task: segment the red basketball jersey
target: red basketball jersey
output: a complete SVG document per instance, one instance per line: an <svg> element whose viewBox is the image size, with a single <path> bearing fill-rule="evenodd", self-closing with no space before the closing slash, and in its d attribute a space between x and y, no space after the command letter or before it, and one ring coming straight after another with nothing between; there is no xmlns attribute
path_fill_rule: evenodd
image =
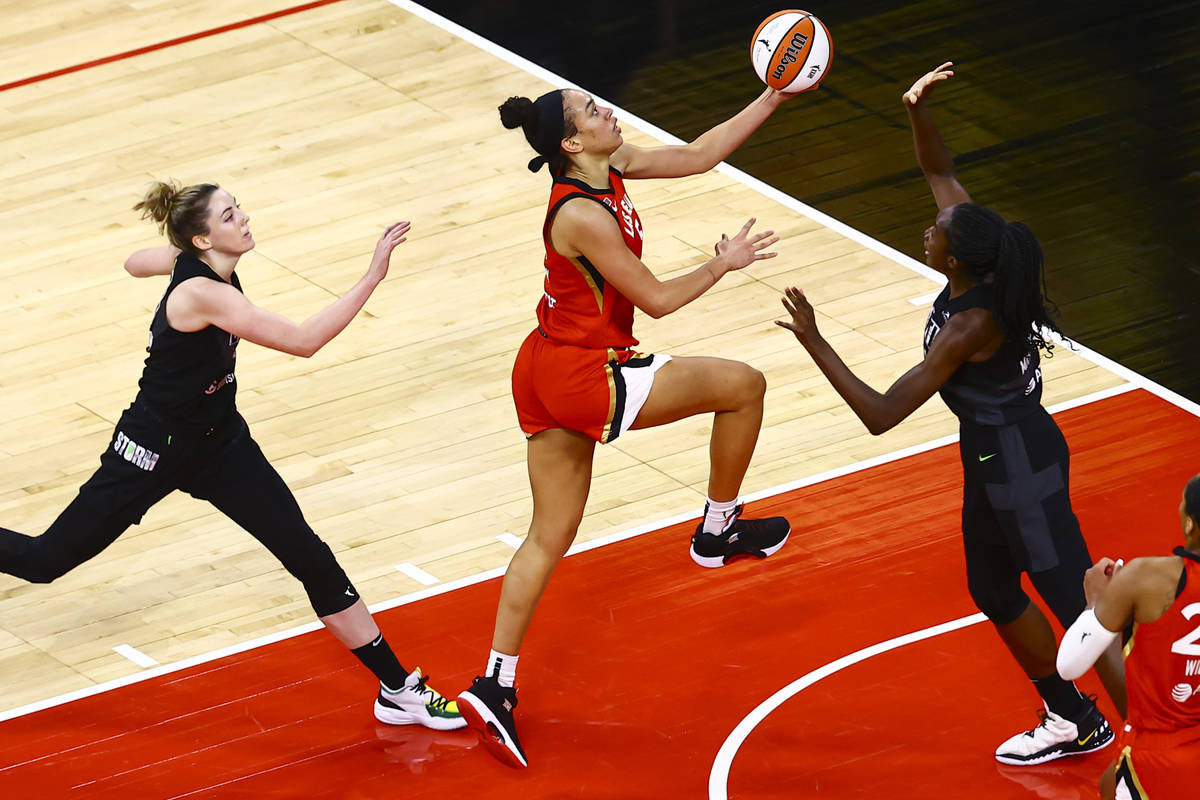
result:
<svg viewBox="0 0 1200 800"><path fill-rule="evenodd" d="M1125 659L1129 717L1127 721L1137 734L1167 733L1191 729L1200 741L1200 562L1185 556L1185 587L1172 606L1157 621L1137 626Z"/></svg>
<svg viewBox="0 0 1200 800"><path fill-rule="evenodd" d="M626 245L635 256L641 257L643 238L640 219L625 191L621 173L610 166L610 189L597 189L577 180L555 176L542 234L546 253L544 293L537 310L539 327L549 340L559 343L592 348L626 349L638 344L632 333L634 305L606 281L599 271L583 256L568 258L554 250L550 235L551 224L558 209L571 198L584 197L601 204L613 215L620 228Z"/></svg>

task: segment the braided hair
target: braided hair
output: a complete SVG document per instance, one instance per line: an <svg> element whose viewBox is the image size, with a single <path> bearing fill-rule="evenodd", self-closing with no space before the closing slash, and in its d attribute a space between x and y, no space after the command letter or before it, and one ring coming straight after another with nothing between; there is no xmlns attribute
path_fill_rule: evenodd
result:
<svg viewBox="0 0 1200 800"><path fill-rule="evenodd" d="M527 164L530 171L537 172L543 164L548 164L552 175L562 174L568 164L568 157L561 147L562 140L576 135L578 131L572 119L566 119L563 105L566 98L563 90L554 90L541 95L535 102L526 97L511 97L498 107L502 124L508 129L522 128L528 143L539 154Z"/></svg>
<svg viewBox="0 0 1200 800"><path fill-rule="evenodd" d="M1033 349L1041 349L1052 355L1054 343L1047 338L1047 331L1063 334L1051 316L1057 314L1057 308L1046 296L1043 254L1040 245L1030 229L1021 222L1007 222L994 211L969 202L955 206L945 230L948 251L963 267L966 277L977 283L991 280L995 294L994 318L1006 340Z"/></svg>

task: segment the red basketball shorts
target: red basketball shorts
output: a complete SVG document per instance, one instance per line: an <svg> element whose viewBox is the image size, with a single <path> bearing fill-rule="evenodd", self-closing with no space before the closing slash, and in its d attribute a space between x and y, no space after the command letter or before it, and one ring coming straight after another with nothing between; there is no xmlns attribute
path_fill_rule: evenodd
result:
<svg viewBox="0 0 1200 800"><path fill-rule="evenodd" d="M1197 770L1200 763L1200 737L1195 729L1164 735L1146 732L1131 736L1127 731L1118 743L1120 750L1118 756L1116 774L1116 800L1173 800L1197 796Z"/></svg>
<svg viewBox="0 0 1200 800"><path fill-rule="evenodd" d="M633 351L607 348L587 348L551 342L536 328L527 337L519 350L512 373L512 390L520 427L527 438L547 429L564 428L580 432L601 443L611 442L631 426L649 394L657 370L672 358L665 355L644 355Z"/></svg>

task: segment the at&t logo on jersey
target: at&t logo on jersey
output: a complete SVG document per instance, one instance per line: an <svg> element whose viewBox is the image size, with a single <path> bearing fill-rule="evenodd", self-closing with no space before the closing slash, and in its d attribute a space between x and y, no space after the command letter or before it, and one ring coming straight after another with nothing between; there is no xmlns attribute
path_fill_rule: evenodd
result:
<svg viewBox="0 0 1200 800"><path fill-rule="evenodd" d="M1178 702L1182 703L1187 701L1197 694L1200 694L1200 686L1193 688L1192 685L1185 683L1175 684L1172 690L1172 698Z"/></svg>
<svg viewBox="0 0 1200 800"><path fill-rule="evenodd" d="M153 471L160 455L147 449L133 441L123 432L118 430L114 440L113 449L128 462L146 471Z"/></svg>

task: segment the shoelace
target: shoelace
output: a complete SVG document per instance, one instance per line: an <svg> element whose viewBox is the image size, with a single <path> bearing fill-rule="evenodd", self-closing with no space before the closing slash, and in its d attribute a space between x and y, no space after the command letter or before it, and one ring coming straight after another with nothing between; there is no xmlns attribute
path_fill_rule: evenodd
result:
<svg viewBox="0 0 1200 800"><path fill-rule="evenodd" d="M1039 728L1045 728L1049 722L1048 716L1045 710L1038 710L1037 714L1040 721L1039 724L1025 733L1026 736L1031 737L1035 736L1036 732Z"/></svg>
<svg viewBox="0 0 1200 800"><path fill-rule="evenodd" d="M448 698L442 696L434 690L426 685L430 676L424 674L413 688L414 692L423 697L427 695L430 698L425 700L426 705L439 710L445 710L449 702Z"/></svg>

